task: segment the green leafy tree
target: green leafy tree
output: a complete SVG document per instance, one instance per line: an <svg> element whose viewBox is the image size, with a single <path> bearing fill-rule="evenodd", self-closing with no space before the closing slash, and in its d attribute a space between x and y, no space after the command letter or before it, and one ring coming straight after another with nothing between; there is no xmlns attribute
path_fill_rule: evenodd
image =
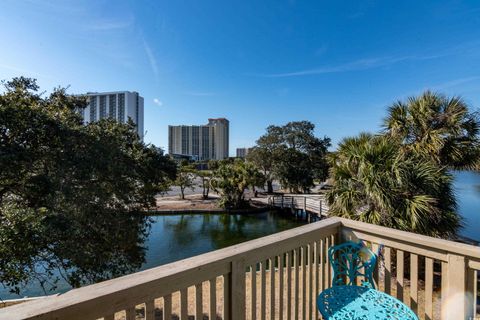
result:
<svg viewBox="0 0 480 320"><path fill-rule="evenodd" d="M338 150L332 158L332 164L331 175L334 180L334 185L327 195L327 199L330 205L330 214L402 230L414 232L432 236L448 238L456 233L460 226L460 217L455 213L456 205L455 198L451 186L452 178L445 168L415 154L402 152L398 140L385 136L375 136L368 134L362 134L357 137L344 139L340 144Z"/></svg>
<svg viewBox="0 0 480 320"><path fill-rule="evenodd" d="M308 192L309 189L314 186L314 176L312 172L311 162L308 155L292 148L287 148L282 150L281 154L282 156L282 160L275 163L275 172L278 177L280 182L283 187L288 189L295 193L304 192Z"/></svg>
<svg viewBox="0 0 480 320"><path fill-rule="evenodd" d="M133 123L122 124L106 119L85 126L79 113L86 105L86 98L68 95L65 90L60 88L45 96L38 93L39 88L34 80L23 78L16 78L4 84L5 89L0 98L0 219L0 281L17 292L23 284L35 280L54 287L55 277L61 277L73 286L109 278L137 269L144 259L143 241L148 223L144 217L132 213L155 205L155 195L167 190L169 181L175 177L176 167L156 146L144 144L139 138Z"/></svg>
<svg viewBox="0 0 480 320"><path fill-rule="evenodd" d="M208 199L211 185L212 172L209 170L198 170L196 171L196 175L200 178L202 190L202 195L203 199Z"/></svg>
<svg viewBox="0 0 480 320"><path fill-rule="evenodd" d="M219 163L218 169L213 172L213 176L211 182L213 189L221 195L220 204L221 206L228 209L239 208L245 206L244 193L246 189L264 185L265 179L262 173L252 164L241 159L237 159L233 161L223 161Z"/></svg>
<svg viewBox="0 0 480 320"><path fill-rule="evenodd" d="M428 91L417 97L411 97L404 101L398 101L389 108L388 115L384 121L384 132L394 138L399 140L404 151L417 154L433 161L437 164L457 168L472 168L479 159L479 123L478 114L470 111L466 102L459 97L447 97L441 94Z"/></svg>
<svg viewBox="0 0 480 320"><path fill-rule="evenodd" d="M182 162L178 170L176 179L174 181L174 185L178 186L180 189L180 197L182 200L185 199L185 190L188 189L194 190L195 186L194 181L195 183L195 168L187 162Z"/></svg>
<svg viewBox="0 0 480 320"><path fill-rule="evenodd" d="M328 163L326 159L327 150L330 145L330 140L327 136L322 139L315 137L314 132L315 125L308 121L300 121L296 122L290 122L283 126L269 126L266 133L257 140L257 144L246 158L256 165L264 174L266 178L268 192L273 192L272 182L275 178L281 181L283 187L288 188L294 192L307 191L312 187L314 179L325 180L328 176Z"/></svg>

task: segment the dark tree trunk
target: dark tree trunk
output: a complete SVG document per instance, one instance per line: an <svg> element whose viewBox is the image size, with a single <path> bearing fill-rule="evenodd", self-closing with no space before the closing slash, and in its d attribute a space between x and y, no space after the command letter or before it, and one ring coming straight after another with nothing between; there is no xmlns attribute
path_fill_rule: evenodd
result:
<svg viewBox="0 0 480 320"><path fill-rule="evenodd" d="M270 180L268 180L267 183L267 192L269 193L273 193L273 182Z"/></svg>

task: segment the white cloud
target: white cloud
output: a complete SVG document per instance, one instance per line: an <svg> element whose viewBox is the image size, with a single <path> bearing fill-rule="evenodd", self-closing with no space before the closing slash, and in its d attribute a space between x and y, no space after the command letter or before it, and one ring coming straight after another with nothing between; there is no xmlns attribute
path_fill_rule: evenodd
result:
<svg viewBox="0 0 480 320"><path fill-rule="evenodd" d="M437 50L434 54L429 54L394 56L374 57L359 59L336 65L328 65L315 68L311 68L289 72L280 73L258 74L247 74L251 76L271 78L296 77L300 76L317 75L334 73L338 73L367 70L384 67L388 67L401 62L418 61L423 61L441 58L449 56L464 54L477 54L480 41L472 41L470 42L462 43L442 49Z"/></svg>
<svg viewBox="0 0 480 320"><path fill-rule="evenodd" d="M162 100L161 102L158 98L154 98L153 101L154 105L155 103L156 105L161 107L163 105Z"/></svg>
<svg viewBox="0 0 480 320"><path fill-rule="evenodd" d="M257 74L257 76L274 78L289 77L335 73L340 73L344 72L365 70L382 67L389 66L400 62L412 60L427 60L440 57L440 55L436 55L434 56L403 56L391 57L369 58L361 59L345 63L345 64L308 69L285 73L267 74Z"/></svg>
<svg viewBox="0 0 480 320"><path fill-rule="evenodd" d="M157 61L154 54L152 50L144 38L143 41L143 46L148 59L152 70L154 74L156 79L158 80L158 77L159 73Z"/></svg>

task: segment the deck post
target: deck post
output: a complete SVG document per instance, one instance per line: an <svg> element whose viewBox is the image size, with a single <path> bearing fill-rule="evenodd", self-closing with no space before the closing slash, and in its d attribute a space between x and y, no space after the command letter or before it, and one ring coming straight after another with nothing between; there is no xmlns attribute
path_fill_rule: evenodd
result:
<svg viewBox="0 0 480 320"><path fill-rule="evenodd" d="M452 254L448 254L447 259L448 259L446 277L447 277L445 283L447 288L442 288L442 292L444 289L446 294L444 298L442 293L442 319L452 320L457 319L468 319L472 317L473 308L468 308L469 303L474 297L468 297L466 282L467 266L464 256L461 256Z"/></svg>
<svg viewBox="0 0 480 320"><path fill-rule="evenodd" d="M230 295L230 299L228 299L230 304L229 312L229 319L234 320L245 320L246 316L246 285L245 280L246 268L245 261L242 259L232 261L230 277L231 277Z"/></svg>
<svg viewBox="0 0 480 320"><path fill-rule="evenodd" d="M306 196L302 197L304 198L304 209L305 213L307 210L307 206L306 202L307 198Z"/></svg>
<svg viewBox="0 0 480 320"><path fill-rule="evenodd" d="M283 210L284 206L284 196L282 193L281 198L281 207Z"/></svg>

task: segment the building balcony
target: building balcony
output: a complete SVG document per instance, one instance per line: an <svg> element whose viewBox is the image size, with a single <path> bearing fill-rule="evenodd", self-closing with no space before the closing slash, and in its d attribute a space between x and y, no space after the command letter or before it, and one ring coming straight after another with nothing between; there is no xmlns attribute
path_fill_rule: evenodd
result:
<svg viewBox="0 0 480 320"><path fill-rule="evenodd" d="M51 296L0 309L0 319L128 319L169 319L230 319L234 320L297 319L320 319L316 306L316 296L331 285L332 273L326 252L330 246L349 240L362 240L376 252L381 245L378 265L374 274L377 289L396 297L407 305L422 319L472 319L476 316L477 298L477 272L480 268L480 251L479 247L419 235L340 218L330 218L297 228L140 272Z"/></svg>

